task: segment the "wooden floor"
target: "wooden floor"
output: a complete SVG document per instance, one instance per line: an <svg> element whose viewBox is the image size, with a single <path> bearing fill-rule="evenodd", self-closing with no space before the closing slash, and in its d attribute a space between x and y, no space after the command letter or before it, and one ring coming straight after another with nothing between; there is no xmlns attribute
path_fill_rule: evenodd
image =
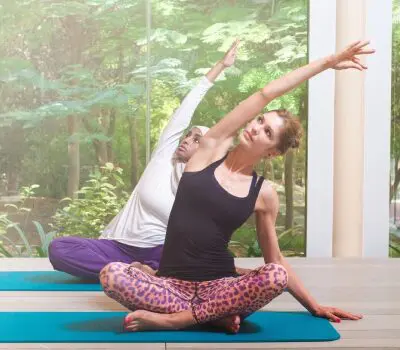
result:
<svg viewBox="0 0 400 350"><path fill-rule="evenodd" d="M341 339L334 342L312 343L249 343L199 344L83 344L0 344L0 349L150 349L154 350L165 349L171 350L186 349L321 349L329 348L336 349L400 349L400 259L314 259L294 258L289 261L307 287L320 303L339 307L364 315L364 319L359 321L343 321L335 326L341 335ZM124 309L101 292L0 292L0 311L119 311ZM0 270L50 270L51 266L46 259L0 259ZM302 308L289 293L285 293L270 304L266 309L284 311L302 310ZM251 268L262 264L261 259L237 259L238 266Z"/></svg>

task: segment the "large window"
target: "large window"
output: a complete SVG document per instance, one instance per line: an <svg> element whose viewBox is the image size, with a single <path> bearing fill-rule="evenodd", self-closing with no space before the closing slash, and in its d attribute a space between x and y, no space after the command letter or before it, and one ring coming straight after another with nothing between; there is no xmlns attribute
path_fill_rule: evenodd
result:
<svg viewBox="0 0 400 350"><path fill-rule="evenodd" d="M218 80L197 109L192 124L211 126L238 103L271 80L307 62L307 24L308 2L304 0L238 1L234 0L202 1L186 0L42 1L1 2L0 83L0 256L44 256L47 242L43 234L47 232L49 240L53 235L76 235L94 238L121 208L144 170L149 155L171 114L195 82L223 55L235 38L240 38L242 42L235 66L227 70ZM284 157L260 162L257 170L278 190L281 206L277 227L281 247L286 255L304 255L306 159L306 136L299 150ZM254 217L234 234L231 250L238 256L259 256L261 252L256 242ZM307 89L304 85L293 92L272 103L268 109L286 108L300 117L307 131ZM55 215L58 209L68 206L70 214ZM84 199L78 203L73 198Z"/></svg>

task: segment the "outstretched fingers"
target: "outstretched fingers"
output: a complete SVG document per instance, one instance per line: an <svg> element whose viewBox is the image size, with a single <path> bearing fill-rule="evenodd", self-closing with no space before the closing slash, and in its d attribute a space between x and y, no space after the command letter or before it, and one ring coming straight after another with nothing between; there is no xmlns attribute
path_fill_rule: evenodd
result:
<svg viewBox="0 0 400 350"><path fill-rule="evenodd" d="M337 316L341 318L341 319L354 320L358 320L363 318L362 315L358 314L353 314L340 309L334 309L333 313Z"/></svg>
<svg viewBox="0 0 400 350"><path fill-rule="evenodd" d="M377 51L374 49L366 49L364 50L358 50L360 51L356 52L356 55L362 55L375 53Z"/></svg>
<svg viewBox="0 0 400 350"><path fill-rule="evenodd" d="M357 46L363 41L360 40L356 41L347 46L346 50L348 50L348 51L353 49L357 47Z"/></svg>
<svg viewBox="0 0 400 350"><path fill-rule="evenodd" d="M355 45L353 49L355 54L358 55L367 54L371 54L375 52L375 50L370 48L366 49L365 47L370 44L370 41L362 41Z"/></svg>
<svg viewBox="0 0 400 350"><path fill-rule="evenodd" d="M357 45L354 46L358 49L361 49L366 46L370 44L370 41L369 40L365 40L363 41L359 41Z"/></svg>
<svg viewBox="0 0 400 350"><path fill-rule="evenodd" d="M365 40L363 41L359 40L349 45L345 50L346 53L355 56L353 55L371 54L375 52L375 50L373 49L368 48L364 48L371 43L370 42L369 40Z"/></svg>
<svg viewBox="0 0 400 350"><path fill-rule="evenodd" d="M240 39L236 39L232 44L228 51L228 53L230 53L236 50L240 42Z"/></svg>
<svg viewBox="0 0 400 350"><path fill-rule="evenodd" d="M325 316L329 321L338 323L341 322L341 319L338 317L332 312L327 312Z"/></svg>
<svg viewBox="0 0 400 350"><path fill-rule="evenodd" d="M353 57L351 61L359 68L356 68L361 70L365 69L369 69L368 68L365 64L363 64L359 58L355 57Z"/></svg>
<svg viewBox="0 0 400 350"><path fill-rule="evenodd" d="M351 63L350 65L349 63L349 68L353 68L358 70L361 71L362 71L366 68L364 68L359 64L355 63Z"/></svg>

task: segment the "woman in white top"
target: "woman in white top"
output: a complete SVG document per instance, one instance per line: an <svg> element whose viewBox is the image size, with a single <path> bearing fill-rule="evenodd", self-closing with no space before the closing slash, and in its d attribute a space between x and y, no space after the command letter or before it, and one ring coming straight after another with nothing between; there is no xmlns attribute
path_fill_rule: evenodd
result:
<svg viewBox="0 0 400 350"><path fill-rule="evenodd" d="M208 128L200 126L192 127L180 143L178 143L190 123L195 110L215 80L225 68L230 67L234 63L239 42L237 39L224 56L188 94L173 115L161 135L150 161L122 211L111 221L101 234L100 239L91 239L76 237L63 237L54 239L49 246L49 258L54 268L82 278L97 279L100 271L108 263L118 261L128 263L137 262L158 270L168 221L178 185L186 163L198 148L200 138L207 132Z"/></svg>

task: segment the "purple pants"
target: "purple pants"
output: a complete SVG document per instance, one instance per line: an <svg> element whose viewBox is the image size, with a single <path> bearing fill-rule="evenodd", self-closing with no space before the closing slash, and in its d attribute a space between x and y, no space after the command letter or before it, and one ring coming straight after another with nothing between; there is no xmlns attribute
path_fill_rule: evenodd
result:
<svg viewBox="0 0 400 350"><path fill-rule="evenodd" d="M114 240L100 239L91 239L76 237L62 237L54 239L50 244L49 249L49 259L55 270L59 270L78 277L98 280L100 271L108 264L112 262L121 262L129 264L133 262L139 262L147 265L156 270L158 269L163 247L162 245L150 248L142 248L127 245Z"/></svg>

